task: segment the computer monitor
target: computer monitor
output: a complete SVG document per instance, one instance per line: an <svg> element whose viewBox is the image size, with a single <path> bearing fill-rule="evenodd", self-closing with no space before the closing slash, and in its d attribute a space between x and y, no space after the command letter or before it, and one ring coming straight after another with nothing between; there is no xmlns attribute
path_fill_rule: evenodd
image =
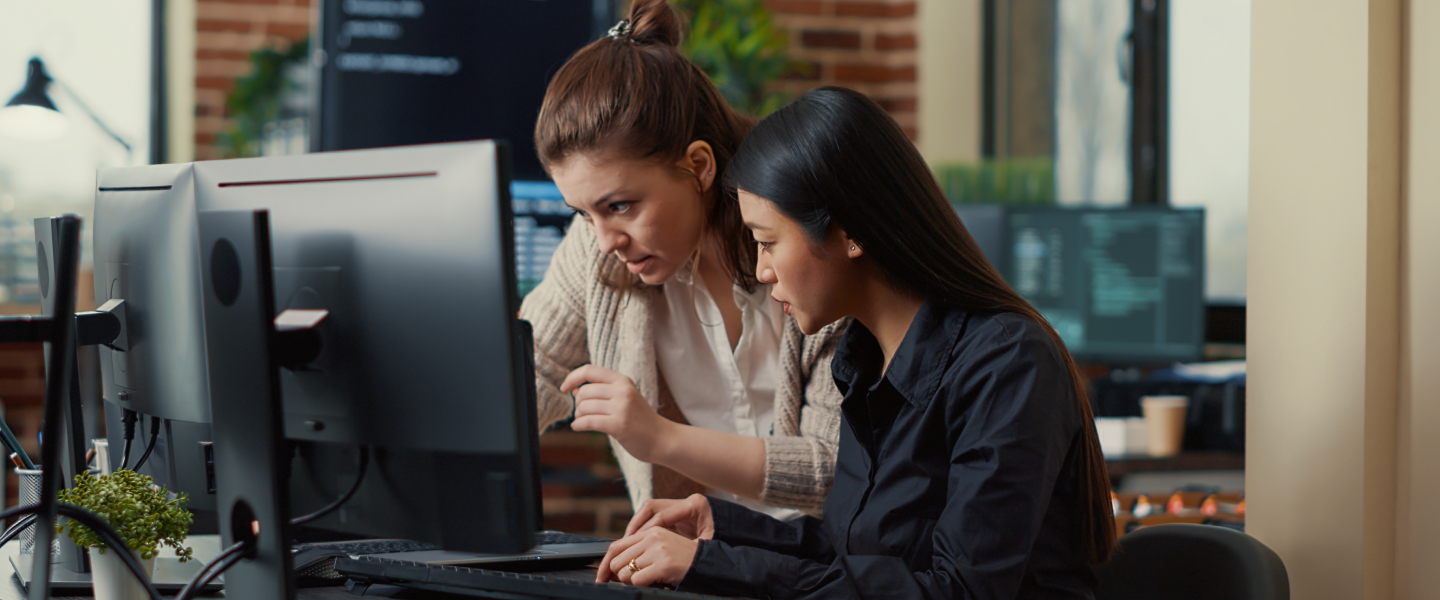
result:
<svg viewBox="0 0 1440 600"><path fill-rule="evenodd" d="M111 468L119 468L124 460L124 409L138 413L127 466L134 469L152 436L151 417L161 418L160 433L151 454L139 470L172 492L188 494L188 507L195 515L191 533L218 533L215 505L204 449L211 439L211 417L202 310L193 163L101 169L97 175L93 237L94 293L97 307L116 299L125 300L124 333L116 343L99 347L103 402Z"/></svg>
<svg viewBox="0 0 1440 600"><path fill-rule="evenodd" d="M289 494L291 515L308 512L340 496L355 479L358 447L368 445L373 456L359 492L338 510L312 524L337 533L429 541L454 550L487 552L524 550L533 544L533 456L524 432L533 418L524 411L524 388L533 381L518 371L524 357L516 349L518 322L507 148L501 143L477 142L196 163L195 186L200 213L202 270L211 269L204 225L209 214L267 210L273 310L322 309L329 313L317 327L323 347L310 362L278 370L283 437L295 448ZM212 325L237 309L206 302L208 346L230 352ZM226 438L216 417L216 469L223 487L230 471L219 452ZM234 359L211 352L209 366L213 384ZM222 398L212 389L215 414L220 415Z"/></svg>
<svg viewBox="0 0 1440 600"><path fill-rule="evenodd" d="M988 260L998 269L1004 256L1004 237L1006 208L1001 204L977 203L951 204L965 227Z"/></svg>
<svg viewBox="0 0 1440 600"><path fill-rule="evenodd" d="M1204 276L1204 210L1154 207L1094 208L1008 207L1004 216L1005 255L999 266L1007 282L1049 319L1077 360L1118 365L1154 365L1201 359L1205 333Z"/></svg>

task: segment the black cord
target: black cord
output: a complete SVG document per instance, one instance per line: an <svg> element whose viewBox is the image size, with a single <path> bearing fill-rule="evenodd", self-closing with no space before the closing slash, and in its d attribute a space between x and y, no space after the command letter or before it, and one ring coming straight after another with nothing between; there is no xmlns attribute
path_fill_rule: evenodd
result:
<svg viewBox="0 0 1440 600"><path fill-rule="evenodd" d="M56 508L58 514L80 522L99 535L110 548L115 549L117 555L141 584L152 600L161 600L160 594L149 579L149 575L143 572L135 554L127 551L119 551L119 549L128 549L128 544L123 538L106 520L95 513L76 505L65 503L58 503ZM32 511L39 511L39 505L28 507ZM0 513L0 519L5 517Z"/></svg>
<svg viewBox="0 0 1440 600"><path fill-rule="evenodd" d="M128 409L123 409L122 423L123 425L123 438L124 442L123 446L122 461L118 469L124 469L128 467L132 442L134 435L136 422L138 419L138 412Z"/></svg>
<svg viewBox="0 0 1440 600"><path fill-rule="evenodd" d="M245 542L238 542L223 551L197 572L175 598L175 600L189 600L215 578L244 557L246 546Z"/></svg>
<svg viewBox="0 0 1440 600"><path fill-rule="evenodd" d="M301 525L320 518L339 508L355 495L364 479L369 461L369 449L367 445L361 445L357 476L351 488L340 497L328 505L316 511L290 520L290 525Z"/></svg>
<svg viewBox="0 0 1440 600"><path fill-rule="evenodd" d="M23 517L10 527L0 534L0 546L2 546L15 538L26 527L34 524L37 517L32 513Z"/></svg>
<svg viewBox="0 0 1440 600"><path fill-rule="evenodd" d="M79 522L93 530L110 548L128 548L127 544L117 531L104 519L95 513L76 505L65 503L57 503L56 509L57 514ZM122 561L142 585L152 600L162 600L158 592L150 581L148 575L143 573L137 557L132 552L116 552ZM14 507L0 512L0 521L18 516L29 516L33 520L35 515L42 507L38 504ZM19 533L23 519L4 532L1 536L12 536Z"/></svg>
<svg viewBox="0 0 1440 600"><path fill-rule="evenodd" d="M135 465L133 470L138 472L155 448L160 430L161 421L161 417L151 416L151 435L147 446L144 452Z"/></svg>

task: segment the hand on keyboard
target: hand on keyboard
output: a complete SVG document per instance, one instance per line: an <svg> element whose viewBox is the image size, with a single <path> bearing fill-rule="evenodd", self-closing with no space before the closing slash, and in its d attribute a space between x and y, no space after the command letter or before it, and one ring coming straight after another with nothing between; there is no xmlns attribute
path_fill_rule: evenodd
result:
<svg viewBox="0 0 1440 600"><path fill-rule="evenodd" d="M614 581L644 587L663 585L672 587L678 585L688 571L697 551L698 541L662 527L653 527L613 542L598 566L596 583Z"/></svg>
<svg viewBox="0 0 1440 600"><path fill-rule="evenodd" d="M647 500L632 518L626 529L626 536L634 535L653 527L663 527L691 539L713 539L714 531L713 515L707 497L699 494L694 494L682 500L667 500L657 499Z"/></svg>

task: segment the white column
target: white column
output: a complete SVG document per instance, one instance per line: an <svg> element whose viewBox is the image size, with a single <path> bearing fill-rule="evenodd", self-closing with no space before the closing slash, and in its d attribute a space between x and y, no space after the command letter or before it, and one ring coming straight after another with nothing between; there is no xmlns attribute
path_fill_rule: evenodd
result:
<svg viewBox="0 0 1440 600"><path fill-rule="evenodd" d="M168 127L167 152L166 162L172 163L194 161L195 135L196 40L196 0L166 0L166 25L167 123Z"/></svg>
<svg viewBox="0 0 1440 600"><path fill-rule="evenodd" d="M1401 0L1254 0L1252 35L1248 313L1247 531L1278 552L1289 570L1293 598L1393 598L1395 575L1396 413L1399 391L1401 157Z"/></svg>
<svg viewBox="0 0 1440 600"><path fill-rule="evenodd" d="M918 144L922 154L930 164L976 161L981 158L983 30L981 0L919 0L916 14L918 99L917 114Z"/></svg>

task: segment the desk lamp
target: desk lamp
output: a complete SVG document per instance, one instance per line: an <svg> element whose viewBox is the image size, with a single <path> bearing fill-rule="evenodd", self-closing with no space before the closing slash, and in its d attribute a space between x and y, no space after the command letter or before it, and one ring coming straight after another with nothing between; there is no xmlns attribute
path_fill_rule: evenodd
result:
<svg viewBox="0 0 1440 600"><path fill-rule="evenodd" d="M67 131L69 124L68 119L58 109L47 93L47 88L53 83L78 107L94 121L99 128L126 150L128 159L133 157L133 150L130 144L117 134L68 87L49 76L42 62L37 56L29 60L27 78L23 87L0 111L0 133L25 140L42 140L58 138Z"/></svg>

